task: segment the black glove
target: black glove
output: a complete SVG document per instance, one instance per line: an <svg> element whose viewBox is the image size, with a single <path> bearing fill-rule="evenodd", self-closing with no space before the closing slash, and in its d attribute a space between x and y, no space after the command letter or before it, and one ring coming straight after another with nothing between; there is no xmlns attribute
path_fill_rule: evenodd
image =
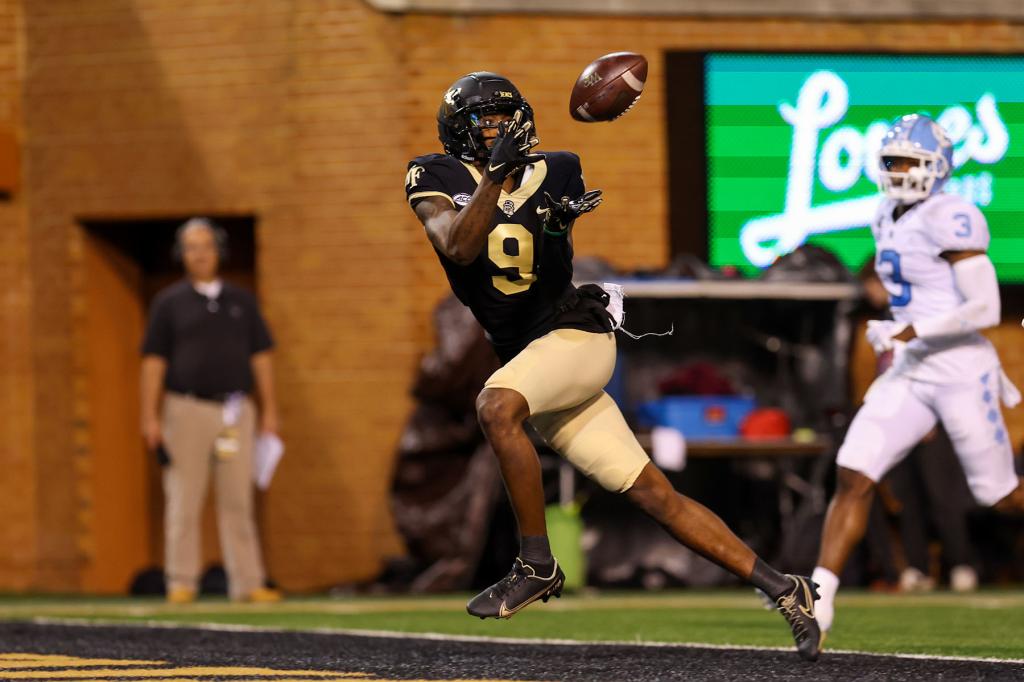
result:
<svg viewBox="0 0 1024 682"><path fill-rule="evenodd" d="M545 191L546 203L546 208L537 210L539 214L543 213L542 223L545 233L556 235L563 234L578 217L597 208L603 200L602 190L598 189L586 192L575 200L567 196L563 196L560 200L556 200Z"/></svg>
<svg viewBox="0 0 1024 682"><path fill-rule="evenodd" d="M522 122L523 111L517 108L511 120L499 123L499 134L492 148L486 171L488 177L497 184L501 184L507 176L523 166L543 160L543 155L530 155L529 150L539 142L533 131L533 125L531 121Z"/></svg>

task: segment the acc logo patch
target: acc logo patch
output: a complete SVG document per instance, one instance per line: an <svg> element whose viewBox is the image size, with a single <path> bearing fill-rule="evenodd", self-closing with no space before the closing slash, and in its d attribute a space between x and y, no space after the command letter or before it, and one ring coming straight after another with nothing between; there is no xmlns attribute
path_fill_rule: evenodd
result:
<svg viewBox="0 0 1024 682"><path fill-rule="evenodd" d="M502 211L508 216L512 216L515 212L515 204L510 198L503 203L502 207Z"/></svg>
<svg viewBox="0 0 1024 682"><path fill-rule="evenodd" d="M460 193L453 196L452 199L455 204L459 206L464 206L468 204L471 199L471 195L466 193Z"/></svg>

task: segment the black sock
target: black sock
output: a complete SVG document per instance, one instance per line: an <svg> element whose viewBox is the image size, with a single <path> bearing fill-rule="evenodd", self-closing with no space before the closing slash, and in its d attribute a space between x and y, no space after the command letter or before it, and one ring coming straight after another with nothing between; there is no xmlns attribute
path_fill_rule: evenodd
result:
<svg viewBox="0 0 1024 682"><path fill-rule="evenodd" d="M749 580L754 586L760 588L774 600L778 599L781 595L793 589L794 583L790 578L774 569L758 557Z"/></svg>
<svg viewBox="0 0 1024 682"><path fill-rule="evenodd" d="M522 536L520 555L523 561L536 569L543 569L553 567L554 559L551 553L548 536Z"/></svg>

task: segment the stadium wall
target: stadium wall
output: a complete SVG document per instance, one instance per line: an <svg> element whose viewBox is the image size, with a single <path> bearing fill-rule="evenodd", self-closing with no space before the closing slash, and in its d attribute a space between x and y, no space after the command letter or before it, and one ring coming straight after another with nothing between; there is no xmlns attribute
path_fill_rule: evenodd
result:
<svg viewBox="0 0 1024 682"><path fill-rule="evenodd" d="M33 436L33 405L32 341L30 327L30 299L29 244L26 215L26 201L22 185L7 198L0 198L0 302L0 431L0 514L0 582L4 589L25 589L30 586L36 563L38 500L36 493ZM23 141L22 114L23 63L22 52L24 46L19 2L4 0L0 5L0 130L12 133L17 141Z"/></svg>
<svg viewBox="0 0 1024 682"><path fill-rule="evenodd" d="M287 590L311 590L374 577L386 557L402 550L389 516L387 493L397 439L409 408L408 387L419 356L432 344L429 313L447 285L420 228L401 199L406 160L438 148L433 118L441 93L455 77L471 70L492 69L513 78L535 106L543 147L572 149L582 155L588 185L605 189L606 203L580 226L575 249L625 268L661 266L668 258L668 202L700 199L667 196L662 53L674 49L986 51L1020 52L1024 45L1024 26L1000 22L826 22L734 19L383 14L356 0L54 0L20 4L3 0L0 12L0 122L21 130L23 187L0 207L4 296L0 316L7 332L1 352L5 476L0 478L0 542L17 549L0 559L0 589L121 591L132 570L159 559L157 546L120 571L95 569L112 557L99 539L128 522L100 500L146 480L105 477L95 442L99 402L113 399L111 385L89 372L90 298L88 237L79 224L83 219L156 218L193 213L253 215L257 220L257 287L278 343L277 376L284 439L289 450L271 489L261 501L265 547L271 575ZM566 116L568 90L581 68L597 55L620 49L640 50L652 60L648 88L635 112L614 125L580 125ZM1024 358L1015 355L1010 373L1023 380ZM160 509L140 503L135 513L158 516ZM1023 424L1014 423L1016 443L1024 434Z"/></svg>

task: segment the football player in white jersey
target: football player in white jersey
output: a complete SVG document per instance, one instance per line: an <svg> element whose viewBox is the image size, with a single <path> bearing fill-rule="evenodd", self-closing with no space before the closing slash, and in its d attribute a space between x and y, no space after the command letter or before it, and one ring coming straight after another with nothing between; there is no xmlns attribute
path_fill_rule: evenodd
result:
<svg viewBox="0 0 1024 682"><path fill-rule="evenodd" d="M879 152L879 187L885 195L871 226L876 245L876 270L888 292L893 320L868 322L867 336L877 354L893 350L893 365L872 384L837 455L837 487L825 520L818 563L811 579L821 587L816 616L823 633L832 626L835 596L842 568L864 534L875 485L941 420L960 459L975 500L1003 512L1024 512L1024 485L1015 472L1012 449L1000 410L1000 400L1012 408L1021 397L1003 373L994 347L978 331L1000 323L1000 298L994 266L986 254L990 238L985 218L973 204L940 190L952 171L952 146L941 126L925 116L907 115L898 120L886 134Z"/></svg>

